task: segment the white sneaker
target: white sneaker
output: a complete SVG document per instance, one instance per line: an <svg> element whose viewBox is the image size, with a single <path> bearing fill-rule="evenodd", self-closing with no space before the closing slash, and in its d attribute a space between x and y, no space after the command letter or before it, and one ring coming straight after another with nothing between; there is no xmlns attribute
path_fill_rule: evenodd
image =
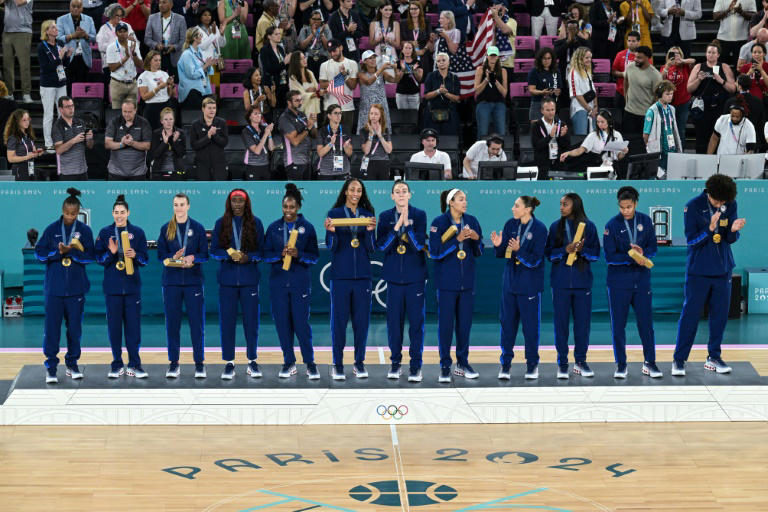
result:
<svg viewBox="0 0 768 512"><path fill-rule="evenodd" d="M125 374L125 368L123 367L118 368L120 369L111 369L108 374L107 377L110 379L116 379L120 377Z"/></svg>
<svg viewBox="0 0 768 512"><path fill-rule="evenodd" d="M83 378L83 374L79 369L77 365L76 365L72 367L68 367L66 371L66 375L74 380L78 380Z"/></svg>
<svg viewBox="0 0 768 512"><path fill-rule="evenodd" d="M644 362L642 369L642 373L651 377L652 378L659 378L663 377L663 373L660 370L655 363Z"/></svg>
<svg viewBox="0 0 768 512"><path fill-rule="evenodd" d="M673 376L684 376L686 375L685 364L684 362L679 362L675 361L672 365L671 374Z"/></svg>
<svg viewBox="0 0 768 512"><path fill-rule="evenodd" d="M196 364L195 367L195 372L194 377L197 379L203 379L207 377L206 369L204 364L200 363L202 364Z"/></svg>
<svg viewBox="0 0 768 512"><path fill-rule="evenodd" d="M126 370L126 375L130 377L134 377L140 379L144 379L148 377L148 373L140 366L135 368L128 367Z"/></svg>
<svg viewBox="0 0 768 512"><path fill-rule="evenodd" d="M582 362L575 362L573 369L573 373L585 377L589 378L594 377L594 373L588 365L586 361Z"/></svg>
<svg viewBox="0 0 768 512"><path fill-rule="evenodd" d="M46 370L46 383L49 384L54 384L58 383L58 379L55 371L52 371Z"/></svg>
<svg viewBox="0 0 768 512"><path fill-rule="evenodd" d="M289 364L291 365L284 364L278 374L278 377L285 379L297 374L297 368L295 364Z"/></svg>
<svg viewBox="0 0 768 512"><path fill-rule="evenodd" d="M30 94L25 94L24 93L22 102L25 103L34 103L34 101L31 96Z"/></svg>
<svg viewBox="0 0 768 512"><path fill-rule="evenodd" d="M399 379L402 374L401 364L399 363L392 363L387 375L387 378L395 380Z"/></svg>
<svg viewBox="0 0 768 512"><path fill-rule="evenodd" d="M628 365L624 364L622 365L618 365L617 368L614 373L614 378L617 379L626 379L627 377L627 366Z"/></svg>
<svg viewBox="0 0 768 512"><path fill-rule="evenodd" d="M730 373L733 369L725 363L720 357L708 357L704 365L705 369L711 371L715 371L719 374L723 374Z"/></svg>
<svg viewBox="0 0 768 512"><path fill-rule="evenodd" d="M171 362L168 369L165 374L166 378L178 378L180 375L180 367L178 363L179 362Z"/></svg>
<svg viewBox="0 0 768 512"><path fill-rule="evenodd" d="M421 382L423 377L422 376L422 372L420 368L418 369L409 369L409 373L408 380L410 382Z"/></svg>
<svg viewBox="0 0 768 512"><path fill-rule="evenodd" d="M525 374L525 379L530 380L539 379L538 365L529 365Z"/></svg>
<svg viewBox="0 0 768 512"><path fill-rule="evenodd" d="M344 373L343 366L341 365L332 365L331 370L331 375L332 379L338 381L342 381L346 378Z"/></svg>
<svg viewBox="0 0 768 512"><path fill-rule="evenodd" d="M505 364L503 365L502 365L498 374L498 379L503 380L510 380L511 378L511 365L509 364Z"/></svg>
<svg viewBox="0 0 768 512"><path fill-rule="evenodd" d="M558 379L564 380L568 380L569 378L568 366L569 365L566 364L558 366L558 369L556 377ZM574 368L574 373L575 371L575 366Z"/></svg>

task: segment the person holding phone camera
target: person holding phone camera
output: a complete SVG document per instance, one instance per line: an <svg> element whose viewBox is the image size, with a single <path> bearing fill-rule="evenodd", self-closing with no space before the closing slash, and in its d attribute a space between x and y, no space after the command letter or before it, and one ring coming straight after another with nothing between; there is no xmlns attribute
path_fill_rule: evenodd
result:
<svg viewBox="0 0 768 512"><path fill-rule="evenodd" d="M695 65L695 59L686 57L680 46L673 46L668 51L666 64L661 69L662 79L671 81L675 87L672 103L675 111L675 117L679 134L682 141L685 141L686 127L689 113L691 96L687 89L687 84L689 79L692 66Z"/></svg>
<svg viewBox="0 0 768 512"><path fill-rule="evenodd" d="M766 46L762 43L757 42L752 46L751 57L751 61L743 65L739 68L739 72L747 75L751 78L751 82L749 92L756 97L763 97L768 91L768 64L765 60L766 52Z"/></svg>
<svg viewBox="0 0 768 512"><path fill-rule="evenodd" d="M540 118L541 105L542 99L549 96L557 99L561 94L563 83L563 79L558 69L557 59L552 48L544 47L538 50L535 59L534 67L529 71L527 80L528 86L528 90L531 96L531 103L529 111L529 120L533 121Z"/></svg>

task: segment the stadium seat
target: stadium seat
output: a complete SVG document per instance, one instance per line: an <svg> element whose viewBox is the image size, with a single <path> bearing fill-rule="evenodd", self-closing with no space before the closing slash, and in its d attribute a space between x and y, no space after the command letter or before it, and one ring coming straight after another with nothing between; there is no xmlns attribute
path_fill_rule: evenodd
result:
<svg viewBox="0 0 768 512"><path fill-rule="evenodd" d="M519 36L515 38L516 53L517 57L532 57L535 51L536 45L536 41L534 37L530 36Z"/></svg>
<svg viewBox="0 0 768 512"><path fill-rule="evenodd" d="M365 36L361 36L359 40L359 48L362 52L363 51L368 49L369 41L369 37Z"/></svg>
<svg viewBox="0 0 768 512"><path fill-rule="evenodd" d="M510 88L510 96L514 98L515 97L527 97L531 95L528 91L528 86L527 82L513 82L509 84Z"/></svg>
<svg viewBox="0 0 768 512"><path fill-rule="evenodd" d="M554 48L554 44L557 38L557 36L541 36L539 39L539 48L547 47Z"/></svg>

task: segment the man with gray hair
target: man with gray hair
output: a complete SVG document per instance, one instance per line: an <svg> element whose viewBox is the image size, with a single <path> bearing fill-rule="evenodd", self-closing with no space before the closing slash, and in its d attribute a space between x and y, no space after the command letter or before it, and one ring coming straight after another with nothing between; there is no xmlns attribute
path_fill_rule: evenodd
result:
<svg viewBox="0 0 768 512"><path fill-rule="evenodd" d="M5 4L4 30L2 39L3 65L4 78L9 92L7 99L13 99L15 85L14 64L14 55L18 61L21 77L21 86L24 103L32 103L31 90L30 57L30 49L32 45L32 18L33 0L8 0Z"/></svg>
<svg viewBox="0 0 768 512"><path fill-rule="evenodd" d="M146 179L146 156L150 146L152 134L151 128L147 120L136 114L137 109L135 101L131 99L124 99L121 106L121 116L112 119L107 126L105 133L105 149L110 150L110 157L108 165L109 180L122 181L132 181Z"/></svg>

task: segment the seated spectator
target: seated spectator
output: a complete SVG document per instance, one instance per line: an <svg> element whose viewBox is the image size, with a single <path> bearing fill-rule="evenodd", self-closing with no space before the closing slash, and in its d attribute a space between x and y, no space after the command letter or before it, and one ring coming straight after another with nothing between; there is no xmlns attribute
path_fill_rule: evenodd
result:
<svg viewBox="0 0 768 512"><path fill-rule="evenodd" d="M501 66L506 69L508 73L512 73L514 67L516 38L517 30L517 22L513 17L509 16L506 0L492 0L492 5L490 9L494 26L495 44L499 51Z"/></svg>
<svg viewBox="0 0 768 512"><path fill-rule="evenodd" d="M326 109L327 123L324 130L320 130L318 143L316 147L317 154L320 158L318 165L318 178L324 180L344 180L350 176L350 159L353 153L353 148L349 132L345 133L341 121L342 111L340 107L332 104Z"/></svg>
<svg viewBox="0 0 768 512"><path fill-rule="evenodd" d="M326 48L332 36L328 26L323 20L323 15L320 9L312 12L308 25L303 26L298 36L298 46L305 54L308 60L308 64L309 68L315 76L319 76L320 65L330 57Z"/></svg>
<svg viewBox="0 0 768 512"><path fill-rule="evenodd" d="M202 106L203 97L209 96L212 92L210 81L208 77L208 69L217 62L213 57L204 58L202 52L199 47L203 38L203 33L196 27L187 29L184 46L184 51L178 63L179 82L178 99L183 108L191 110Z"/></svg>
<svg viewBox="0 0 768 512"><path fill-rule="evenodd" d="M591 48L591 42L587 39L578 36L578 23L571 19L565 21L566 31L566 37L555 41L554 49L559 65L559 69L561 76L566 76L566 68L571 61L573 56L577 49L582 47ZM567 95L564 97L567 99Z"/></svg>
<svg viewBox="0 0 768 512"><path fill-rule="evenodd" d="M135 105L137 99L136 68L143 65L137 42L128 40L128 26L121 23L116 28L117 44L111 45L107 48L106 61L110 71L110 90L112 109L120 109L125 99L132 99Z"/></svg>
<svg viewBox="0 0 768 512"><path fill-rule="evenodd" d="M290 90L286 96L286 109L279 118L278 127L284 138L285 154L284 160L287 179L292 181L310 179L311 173L311 140L317 136L317 116L313 114L307 116L301 111L302 101L301 94L297 91Z"/></svg>
<svg viewBox="0 0 768 512"><path fill-rule="evenodd" d="M589 130L589 120L594 119L598 111L598 102L592 79L592 53L588 48L583 47L574 52L567 76L568 87L571 94L570 107L570 114L574 135L586 135Z"/></svg>
<svg viewBox="0 0 768 512"><path fill-rule="evenodd" d="M89 43L96 40L96 33L94 22L89 15L83 14L83 0L70 0L70 12L57 18L56 23L58 31L58 40L68 48L73 49L69 64L65 66L67 81L67 94L71 94L71 84L77 82L87 82L92 62L92 51Z"/></svg>
<svg viewBox="0 0 768 512"><path fill-rule="evenodd" d="M150 148L152 133L150 125L143 117L138 115L135 100L126 97L121 104L121 116L115 117L108 123L105 133L105 149L109 150L110 154L108 166L109 180L114 181L133 181L146 179L147 170L146 165L147 152Z"/></svg>
<svg viewBox="0 0 768 512"><path fill-rule="evenodd" d="M360 37L364 36L364 26L357 12L351 11L355 0L339 0L339 5L337 10L331 14L328 20L328 25L331 31L333 38L338 41L343 45L343 56L355 62L360 61L359 43Z"/></svg>
<svg viewBox="0 0 768 512"><path fill-rule="evenodd" d="M288 89L287 67L289 56L281 43L282 37L282 29L273 26L266 29L265 43L260 50L258 60L260 68L269 82L275 86L276 96L276 100L278 104L283 104L285 100L285 95Z"/></svg>
<svg viewBox="0 0 768 512"><path fill-rule="evenodd" d="M161 54L154 50L150 50L144 60L143 66L145 70L139 77L137 82L139 95L144 103L143 117L147 120L154 131L161 125L160 112L166 108L173 107L172 100L175 95L174 78L161 68Z"/></svg>
<svg viewBox="0 0 768 512"><path fill-rule="evenodd" d="M219 29L216 23L213 19L213 12L208 8L204 8L199 15L199 19L200 23L197 27L202 31L203 38L200 44L200 49L204 59L212 58L216 59L216 64L210 67L208 73L212 86L219 86L220 82L221 72L223 68L224 61L221 50L226 44L226 39Z"/></svg>
<svg viewBox="0 0 768 512"><path fill-rule="evenodd" d="M311 17L315 12L319 12L324 20L327 20L330 14L336 10L338 4L333 0L299 0L298 7L301 13L301 21L302 25L308 25Z"/></svg>
<svg viewBox="0 0 768 512"><path fill-rule="evenodd" d="M34 159L42 155L43 150L35 148L34 137L34 129L30 126L31 118L29 112L25 110L15 110L5 124L3 139L7 147L6 155L16 181L24 181L45 180L44 171L35 168Z"/></svg>
<svg viewBox="0 0 768 512"><path fill-rule="evenodd" d="M558 39L567 39L567 25L572 22L576 22L576 30L575 35L585 40L590 40L592 35L592 26L586 16L586 9L581 3L573 3L568 8L568 13L565 17L565 23L561 24L558 31Z"/></svg>
<svg viewBox="0 0 768 512"><path fill-rule="evenodd" d="M328 50L331 58L322 64L320 69L319 84L320 89L329 91L324 97L324 106L326 110L332 105L336 104L340 105L343 113L341 122L345 130L351 134L354 121L355 107L352 99L354 90L357 86L358 80L358 67L357 62L344 56L342 43L333 38L328 44Z"/></svg>
<svg viewBox="0 0 768 512"><path fill-rule="evenodd" d="M85 154L86 148L90 149L94 147L93 131L88 129L80 118L75 117L75 107L73 99L67 96L59 97L58 104L60 116L54 123L52 129L52 138L57 156L58 176L67 181L78 181L87 180L87 164Z"/></svg>
<svg viewBox="0 0 768 512"><path fill-rule="evenodd" d="M585 172L588 167L606 166L611 167L618 171L616 163L627 155L629 151L628 147L620 151L604 151L607 142L620 142L624 140L620 132L614 129L613 119L609 111L601 110L596 117L596 128L590 132L578 148L561 153L559 161L564 162L568 159L582 157L577 160L569 163L569 167L573 170Z"/></svg>
<svg viewBox="0 0 768 512"><path fill-rule="evenodd" d="M390 155L393 149L390 134L390 130L387 125L387 114L382 104L372 104L369 110L366 122L363 127L363 133L367 135L367 139L363 141L362 146L363 158L361 164L359 177L363 179L390 180Z"/></svg>
<svg viewBox="0 0 768 512"><path fill-rule="evenodd" d="M655 13L649 0L625 0L619 5L620 16L624 18L624 22L629 31L634 31L640 33L640 46L646 46L652 49L651 32L651 22ZM625 37L625 47L627 46Z"/></svg>
<svg viewBox="0 0 768 512"><path fill-rule="evenodd" d="M442 164L444 169L444 179L449 180L453 178L452 174L451 161L449 155L443 151L437 150L439 135L437 131L431 128L427 128L421 131L420 137L423 150L414 154L410 158L410 162L436 164Z"/></svg>
<svg viewBox="0 0 768 512"><path fill-rule="evenodd" d="M655 89L657 100L646 112L643 130L643 139L646 145L647 153L660 152L659 175L660 177L667 171L668 153L683 153L683 144L677 126L675 112L671 105L675 89L674 83L664 79Z"/></svg>
<svg viewBox="0 0 768 512"><path fill-rule="evenodd" d="M57 40L58 32L55 20L44 20L41 26L41 41L36 48L40 67L40 93L43 106L43 132L46 151L53 152L53 143L51 137L51 129L58 98L66 95L66 76L64 68L69 62L74 49L65 47L63 43Z"/></svg>
<svg viewBox="0 0 768 512"><path fill-rule="evenodd" d="M752 81L751 77L747 75L742 74L737 77L737 94L726 102L722 114L730 114L731 102L743 102L747 113L747 117L755 128L764 125L765 113L765 109L762 97L756 97L750 93L750 88ZM756 152L764 152L765 147L762 140L758 140Z"/></svg>
<svg viewBox="0 0 768 512"><path fill-rule="evenodd" d="M761 42L764 46L768 41L768 27L757 31L756 37L752 40L748 41L743 45L741 47L739 51L739 55L736 68L738 70L746 64L750 63L752 56L751 57L753 45Z"/></svg>
<svg viewBox="0 0 768 512"><path fill-rule="evenodd" d="M171 108L165 106L159 114L159 127L153 130L149 153L150 169L150 178L155 181L186 180L187 174L183 160L186 151L185 136L184 132L175 126L175 111Z"/></svg>
<svg viewBox="0 0 768 512"><path fill-rule="evenodd" d="M316 79L312 72L307 66L307 58L305 54L300 51L294 51L290 56L288 67L289 85L289 89L299 91L302 96L302 111L306 114L319 114L321 106L321 99L325 92L320 90Z"/></svg>
<svg viewBox="0 0 768 512"><path fill-rule="evenodd" d="M480 140L476 142L468 149L463 161L463 168L462 177L466 179L478 179L479 162L498 161L504 162L508 160L503 148L504 141L502 137L496 134L492 134L484 140Z"/></svg>
<svg viewBox="0 0 768 512"><path fill-rule="evenodd" d="M458 135L459 124L458 113L456 105L460 100L460 85L458 77L449 71L449 56L445 53L437 53L436 62L437 69L428 75L425 82L425 93L423 98L427 103L424 112L424 126L444 135Z"/></svg>
<svg viewBox="0 0 768 512"><path fill-rule="evenodd" d="M531 26L532 36L538 40L543 33L543 29L546 25L546 33L549 37L557 35L559 21L564 8L564 3L560 0L526 0L527 11L531 14Z"/></svg>
<svg viewBox="0 0 768 512"><path fill-rule="evenodd" d="M217 11L220 24L220 29L226 40L226 44L221 47L221 54L224 59L246 59L251 58L251 51L246 24L249 8L249 4L242 0L218 0L218 4Z"/></svg>
<svg viewBox="0 0 768 512"><path fill-rule="evenodd" d="M421 67L428 70L432 70L432 54L434 53L437 36L431 29L425 18L423 5L417 0L411 0L408 4L408 15L401 15L400 30L401 42L412 41L415 53L421 62Z"/></svg>
<svg viewBox="0 0 768 512"><path fill-rule="evenodd" d="M249 109L252 104L256 104L264 117L268 121L272 119L272 112L276 105L275 86L273 85L262 84L262 76L259 67L252 67L245 73L243 83L245 90L243 91L244 111Z"/></svg>
<svg viewBox="0 0 768 512"><path fill-rule="evenodd" d="M752 46L751 57L751 62L743 65L738 71L743 74L749 75L752 80L750 87L750 93L757 97L763 97L768 91L768 63L765 62L766 48L764 44L757 42Z"/></svg>
<svg viewBox="0 0 768 512"><path fill-rule="evenodd" d="M690 70L695 64L695 59L691 58L686 58L681 48L677 46L673 46L668 51L666 64L661 69L661 75L664 80L669 80L675 86L675 90L672 102L675 111L675 115L679 136L684 145L686 138L686 128L690 104L690 94L687 89L687 85L690 75Z"/></svg>
<svg viewBox="0 0 768 512"><path fill-rule="evenodd" d="M715 123L714 130L710 139L707 154L728 155L741 155L754 153L756 142L756 135L755 128L747 117L746 109L743 102L732 101L730 112L719 117Z"/></svg>
<svg viewBox="0 0 768 512"><path fill-rule="evenodd" d="M271 180L269 155L275 148L272 136L274 125L266 123L257 105L253 104L246 110L245 117L247 124L241 133L245 149L244 161L245 169L244 180Z"/></svg>
<svg viewBox="0 0 768 512"><path fill-rule="evenodd" d="M556 99L560 96L564 84L563 79L558 70L557 61L553 48L542 47L536 54L534 66L529 72L527 80L528 86L528 90L531 96L531 103L529 111L529 120L533 120L538 119L541 115L541 102L544 97L552 97Z"/></svg>
<svg viewBox="0 0 768 512"><path fill-rule="evenodd" d="M662 8L657 11L663 23L661 30L662 42L665 48L669 49L673 46L679 46L685 55L691 55L692 49L691 44L696 38L696 26L695 21L701 19L702 15L701 0L684 0L680 1L672 0L665 0L661 2Z"/></svg>
<svg viewBox="0 0 768 512"><path fill-rule="evenodd" d="M195 153L194 161L196 172L196 180L201 181L222 181L228 179L228 172L225 155L225 149L228 143L228 128L225 120L216 116L217 108L216 101L210 97L206 97L202 102L202 116L190 126L190 144Z"/></svg>
<svg viewBox="0 0 768 512"><path fill-rule="evenodd" d="M402 78L397 82L396 93L396 105L399 110L418 110L420 103L420 89L424 76L424 70L419 59L414 50L414 41L404 41L402 44L401 58L399 62L399 70Z"/></svg>
<svg viewBox="0 0 768 512"><path fill-rule="evenodd" d="M505 100L509 91L507 71L500 65L499 50L496 46L488 46L486 53L486 57L482 65L476 71L474 81L474 95L476 103L475 107L477 126L477 138L483 138L490 132L506 135L506 107ZM489 128L494 125L494 131Z"/></svg>
<svg viewBox="0 0 768 512"><path fill-rule="evenodd" d="M125 12L124 17L127 24L132 27L136 34L137 43L144 41L144 36L147 24L147 20L151 13L151 0L118 0L118 3L124 8Z"/></svg>
<svg viewBox="0 0 768 512"><path fill-rule="evenodd" d="M4 3L4 17L2 30L3 75L12 99L15 86L15 75L14 62L18 61L24 103L32 103L31 91L30 52L32 47L33 2L28 0L10 0Z"/></svg>
<svg viewBox="0 0 768 512"><path fill-rule="evenodd" d="M170 75L177 76L177 64L182 53L187 25L183 15L172 12L172 0L158 0L159 12L150 15L147 24L145 35L143 41L150 50L154 50L161 55L161 69Z"/></svg>
<svg viewBox="0 0 768 512"><path fill-rule="evenodd" d="M389 122L389 110L386 96L385 81L394 82L401 78L402 74L397 70L397 78L390 75L387 71L395 67L393 64L385 60L378 65L379 60L373 51L367 49L363 54L362 66L358 75L358 81L360 85L360 99L358 112L357 129L358 134L362 133L362 129L366 121L371 105L378 104L383 106L385 113L385 122ZM391 132L391 125L387 125L387 129Z"/></svg>
<svg viewBox="0 0 768 512"><path fill-rule="evenodd" d="M530 127L531 139L534 152L534 162L538 170L538 180L548 180L548 171L560 168L560 157L570 146L570 136L567 124L559 119L556 115L557 111L556 101L552 96L547 96L541 101L540 118L532 122Z"/></svg>
<svg viewBox="0 0 768 512"><path fill-rule="evenodd" d="M370 22L369 29L369 42L368 47L373 50L377 57L376 66L379 67L384 63L388 62L394 66L397 60L397 52L401 45L400 30L400 26L392 17L393 9L392 5L388 3L384 3L376 9L375 20ZM393 71L387 71L387 75L394 76Z"/></svg>

